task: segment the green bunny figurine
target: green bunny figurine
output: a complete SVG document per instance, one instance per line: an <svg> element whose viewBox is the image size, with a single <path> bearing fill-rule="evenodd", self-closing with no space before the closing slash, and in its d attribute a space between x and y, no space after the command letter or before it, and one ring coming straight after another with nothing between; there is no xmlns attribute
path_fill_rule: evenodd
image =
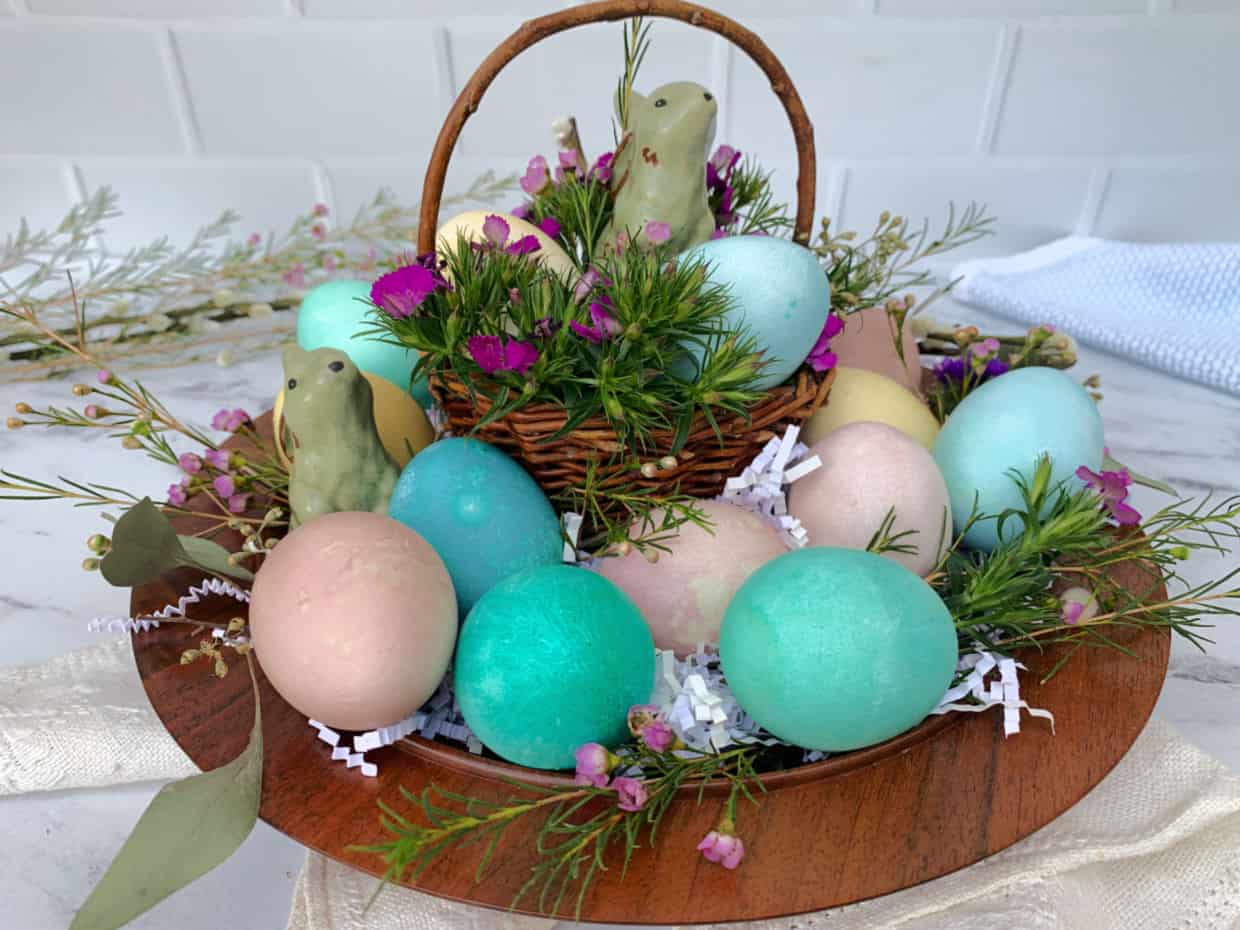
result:
<svg viewBox="0 0 1240 930"><path fill-rule="evenodd" d="M614 168L615 203L613 216L599 243L604 248L613 247L622 234L644 241L647 222L667 222L671 233L669 244L678 252L710 239L716 226L708 201L705 177L706 158L715 133L718 106L711 93L694 82L674 82L659 87L647 97L632 91L629 106L629 137Z"/></svg>
<svg viewBox="0 0 1240 930"><path fill-rule="evenodd" d="M294 439L289 485L289 498L293 527L320 515L341 511L368 511L384 514L400 471L382 446L374 422L372 388L345 353L328 347L309 351L293 346L284 352L284 424Z"/></svg>

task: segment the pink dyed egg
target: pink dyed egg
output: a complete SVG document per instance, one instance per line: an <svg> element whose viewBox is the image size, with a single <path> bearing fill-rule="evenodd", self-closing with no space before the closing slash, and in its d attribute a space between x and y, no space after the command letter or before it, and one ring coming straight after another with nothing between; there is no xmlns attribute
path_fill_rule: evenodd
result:
<svg viewBox="0 0 1240 930"><path fill-rule="evenodd" d="M437 688L449 667L457 632L456 596L442 560L423 538L394 519L374 513L341 512L324 515L293 530L267 557L254 580L249 618L255 654L274 688L298 711L331 727L346 730L367 730L396 723L414 712Z"/></svg>
<svg viewBox="0 0 1240 930"><path fill-rule="evenodd" d="M856 422L840 428L810 446L823 465L790 486L788 511L799 519L808 533L809 545L865 549L892 509L896 517L888 535L913 531L896 542L916 547L916 553L887 552L883 554L923 577L935 567L952 538L951 512L946 484L929 450L892 426L874 422Z"/></svg>
<svg viewBox="0 0 1240 930"><path fill-rule="evenodd" d="M836 354L840 366L871 371L883 375L920 394L921 388L921 371L919 350L911 326L906 323L902 334L903 362L895 347L896 326L883 307L872 307L845 316L843 330L831 341L830 350Z"/></svg>
<svg viewBox="0 0 1240 930"><path fill-rule="evenodd" d="M602 559L599 572L622 589L635 602L651 631L656 647L686 655L703 642L717 643L724 610L741 584L759 567L787 550L777 531L753 513L725 502L702 500L697 502L712 524L710 531L689 523L679 528L678 535L667 543L670 552L662 552L653 564L636 550L625 556Z"/></svg>

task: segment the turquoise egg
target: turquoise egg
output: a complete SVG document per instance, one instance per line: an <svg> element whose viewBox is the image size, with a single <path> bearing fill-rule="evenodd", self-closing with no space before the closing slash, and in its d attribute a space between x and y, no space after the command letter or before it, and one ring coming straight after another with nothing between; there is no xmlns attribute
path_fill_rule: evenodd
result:
<svg viewBox="0 0 1240 930"><path fill-rule="evenodd" d="M389 505L389 515L409 527L429 542L444 562L454 586L462 617L496 583L529 567L562 564L563 546L559 520L542 490L516 462L493 445L471 438L444 438L426 447L405 466L396 484Z"/></svg>
<svg viewBox="0 0 1240 930"><path fill-rule="evenodd" d="M891 560L866 551L829 547L811 547L783 554L757 570L738 591L725 612L721 633L720 650L723 672L740 706L767 730L786 741L810 750L849 751L887 740L917 725L936 707L952 681L959 651L952 618L942 600L921 578Z"/></svg>
<svg viewBox="0 0 1240 930"><path fill-rule="evenodd" d="M775 237L746 235L713 240L687 250L682 257L703 260L709 264L708 278L711 282L728 287L734 302L729 324L734 327L743 326L757 341L769 365L757 384L758 389L766 390L783 382L802 364L822 332L830 306L830 285L814 254L796 243ZM700 358L700 347L694 347L693 354Z"/></svg>
<svg viewBox="0 0 1240 930"><path fill-rule="evenodd" d="M628 738L626 715L631 706L649 701L654 684L654 645L649 631L634 603L616 586L598 574L568 565L533 568L501 581L481 598L466 618L458 643L453 676L456 697L467 724L487 747L510 762L541 769L574 768L574 751L583 743L596 742L612 748Z"/></svg>
<svg viewBox="0 0 1240 930"><path fill-rule="evenodd" d="M433 402L425 379L420 379L410 387L411 376L418 359L415 351L386 343L373 336L358 335L370 328L373 322L367 317L372 307L369 301L371 283L355 280L333 280L317 286L305 295L297 316L296 331L297 342L303 349L332 348L344 351L360 370L385 378L413 395L424 408L428 409Z"/></svg>
<svg viewBox="0 0 1240 930"><path fill-rule="evenodd" d="M996 516L1009 508L1023 508L1020 493L1009 472L1014 470L1029 480L1040 457L1048 454L1052 464L1052 482L1077 481L1074 474L1079 465L1099 470L1103 456L1103 425L1097 406L1087 391L1071 377L1055 369L1039 367L1014 370L984 384L965 397L948 418L938 435L932 451L947 484L955 527L963 527L976 506L979 513ZM966 546L990 552L1000 543L995 518L978 521L963 535ZM1009 518L1002 527L1005 541L1022 530L1020 518Z"/></svg>

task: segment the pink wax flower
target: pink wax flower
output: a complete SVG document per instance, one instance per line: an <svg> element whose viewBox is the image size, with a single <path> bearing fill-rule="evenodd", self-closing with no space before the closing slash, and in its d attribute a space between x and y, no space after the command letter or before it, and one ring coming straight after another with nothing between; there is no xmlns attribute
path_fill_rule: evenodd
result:
<svg viewBox="0 0 1240 930"><path fill-rule="evenodd" d="M640 736L643 743L654 752L662 753L667 751L674 746L676 739L675 733L667 723L662 721L653 721L641 729Z"/></svg>
<svg viewBox="0 0 1240 930"><path fill-rule="evenodd" d="M648 793L643 781L634 778L621 776L613 779L611 786L617 792L619 810L631 812L641 811L648 799Z"/></svg>
<svg viewBox="0 0 1240 930"><path fill-rule="evenodd" d="M600 155L590 170L590 177L602 184L609 184L613 176L613 170L614 152L607 152Z"/></svg>
<svg viewBox="0 0 1240 930"><path fill-rule="evenodd" d="M551 184L547 161L542 155L536 155L528 162L525 174L520 178L520 185L523 191L532 196L536 196L544 192Z"/></svg>
<svg viewBox="0 0 1240 930"><path fill-rule="evenodd" d="M570 321L570 327L573 332L593 343L597 344L621 332L621 326L608 311L603 303L597 301L590 304L589 311L594 326L587 326L577 321Z"/></svg>
<svg viewBox="0 0 1240 930"><path fill-rule="evenodd" d="M220 431L235 432L240 429L250 421L250 416L244 409L236 408L230 410L225 408L218 411L212 418L212 427Z"/></svg>
<svg viewBox="0 0 1240 930"><path fill-rule="evenodd" d="M725 824L721 822L719 829L710 831L696 847L708 861L721 864L728 869L735 869L741 862L745 854L744 844L741 838L724 829Z"/></svg>
<svg viewBox="0 0 1240 930"><path fill-rule="evenodd" d="M167 499L170 504L177 507L183 507L187 501L187 496L185 492L185 488L179 483L169 484L167 491Z"/></svg>
<svg viewBox="0 0 1240 930"><path fill-rule="evenodd" d="M649 242L656 245L665 243L671 239L671 228L669 223L658 221L650 221L646 223L644 231Z"/></svg>
<svg viewBox="0 0 1240 930"><path fill-rule="evenodd" d="M238 493L228 496L227 505L229 511L234 514L238 514L242 513L247 509L249 501L249 494Z"/></svg>
<svg viewBox="0 0 1240 930"><path fill-rule="evenodd" d="M247 238L247 245L253 248L258 246L262 241L259 233L255 232L250 234Z"/></svg>
<svg viewBox="0 0 1240 930"><path fill-rule="evenodd" d="M225 450L207 450L204 454L206 463L217 470L224 471L228 470L231 454Z"/></svg>
<svg viewBox="0 0 1240 930"><path fill-rule="evenodd" d="M539 350L531 343L497 336L475 335L467 339L467 348L470 355L483 371L488 374L511 371L523 375L539 358Z"/></svg>
<svg viewBox="0 0 1240 930"><path fill-rule="evenodd" d="M446 283L437 273L422 262L415 262L398 268L379 277L372 285L370 299L372 304L395 319L408 318L436 290L446 287Z"/></svg>
<svg viewBox="0 0 1240 930"><path fill-rule="evenodd" d="M557 181L562 181L567 174L571 172L574 176L586 173L586 166L582 164L578 153L574 150L561 150L558 154L558 165L556 172Z"/></svg>
<svg viewBox="0 0 1240 930"><path fill-rule="evenodd" d="M324 203L316 203L312 209L312 214L317 217L324 217L328 215L329 209Z"/></svg>
<svg viewBox="0 0 1240 930"><path fill-rule="evenodd" d="M561 224L553 217L549 216L538 222L537 227L549 237L553 239L559 235L561 231Z"/></svg>
<svg viewBox="0 0 1240 930"><path fill-rule="evenodd" d="M812 348L806 360L814 371L821 372L834 368L838 360L836 354L830 351L830 343L844 328L842 320L833 314L829 313L820 336Z"/></svg>
<svg viewBox="0 0 1240 930"><path fill-rule="evenodd" d="M112 382L113 376L109 370L105 369L98 369L96 376L97 382L103 385L107 385Z"/></svg>
<svg viewBox="0 0 1240 930"><path fill-rule="evenodd" d="M1084 604L1076 601L1066 601L1062 603L1061 618L1064 623L1070 625L1076 624L1084 611Z"/></svg>
<svg viewBox="0 0 1240 930"><path fill-rule="evenodd" d="M96 404L87 404L83 410L83 415L90 419L98 419L103 415L103 411Z"/></svg>
<svg viewBox="0 0 1240 930"><path fill-rule="evenodd" d="M189 475L194 475L201 471L203 467L203 460L198 455L191 453L183 453L178 458L178 464L182 471Z"/></svg>
<svg viewBox="0 0 1240 930"><path fill-rule="evenodd" d="M311 228L311 233L314 238L321 241L326 238L326 229L324 225L320 223L316 223Z"/></svg>
<svg viewBox="0 0 1240 930"><path fill-rule="evenodd" d="M305 271L304 265L298 262L282 275L282 279L290 286L298 289L304 288L306 284Z"/></svg>
<svg viewBox="0 0 1240 930"><path fill-rule="evenodd" d="M1140 513L1125 502L1128 495L1128 489L1132 483L1132 478L1126 470L1095 472L1085 466L1080 466L1076 471L1076 475L1089 487L1097 491L1102 502L1102 506L1117 523L1122 526L1139 524L1142 518Z"/></svg>
<svg viewBox="0 0 1240 930"><path fill-rule="evenodd" d="M212 485L217 494L222 498L231 498L236 493L236 486L233 477L228 474L218 475L213 481Z"/></svg>
<svg viewBox="0 0 1240 930"><path fill-rule="evenodd" d="M627 714L627 723L630 733L635 737L639 737L643 729L659 719L659 708L652 704L641 704L631 706Z"/></svg>
<svg viewBox="0 0 1240 930"><path fill-rule="evenodd" d="M489 244L496 248L500 248L505 245L510 234L509 224L499 216L493 214L487 216L482 226L483 235Z"/></svg>
<svg viewBox="0 0 1240 930"><path fill-rule="evenodd" d="M597 743L586 743L577 748L574 754L576 767L575 776L576 783L603 787L607 785L609 774L621 761L605 747Z"/></svg>
<svg viewBox="0 0 1240 930"><path fill-rule="evenodd" d="M1099 606L1096 598L1092 591L1084 587L1074 586L1064 591L1060 596L1060 615L1062 622L1068 625L1074 625L1080 622L1090 620L1098 614Z"/></svg>

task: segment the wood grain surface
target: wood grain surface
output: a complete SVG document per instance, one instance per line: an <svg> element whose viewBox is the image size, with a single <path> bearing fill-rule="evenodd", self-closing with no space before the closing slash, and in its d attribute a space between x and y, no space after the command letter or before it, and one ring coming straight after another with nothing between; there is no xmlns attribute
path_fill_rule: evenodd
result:
<svg viewBox="0 0 1240 930"><path fill-rule="evenodd" d="M1124 640L1138 658L1107 650L1081 650L1047 685L1038 684L1038 671L1051 668L1058 653L1024 655L1023 695L1032 703L1055 713L1056 733L1043 721L1026 718L1020 735L1004 739L1000 712L939 717L888 743L767 778L760 808L742 803L737 821L749 853L735 872L705 862L694 848L719 816L720 799L685 796L668 811L657 847L637 851L625 877L617 867L604 874L585 897L582 920L619 923L685 924L770 918L824 909L907 888L976 862L1044 826L1080 799L1110 771L1137 737L1152 711L1166 672L1170 636L1159 632L1130 633ZM499 777L549 777L413 738L367 756L379 764L378 778L368 778L330 759L330 747L262 680L265 761L261 818L306 846L369 873L382 872L380 859L348 848L384 840L374 803L381 798L401 809L400 786L416 791L433 782L446 789L495 800L511 792ZM242 751L252 719L253 700L244 666L236 663L227 678L217 680L203 663L179 666L179 654L199 639L184 627L170 626L134 636L135 658L148 696L170 733L202 769L219 766ZM420 891L488 907L505 908L529 872L534 824L517 824L509 831L484 882L472 881L479 850L471 848L445 855L422 875ZM151 612L174 600L197 575L182 572L134 591L134 614ZM205 600L193 616L224 621L238 613L235 600Z"/></svg>

